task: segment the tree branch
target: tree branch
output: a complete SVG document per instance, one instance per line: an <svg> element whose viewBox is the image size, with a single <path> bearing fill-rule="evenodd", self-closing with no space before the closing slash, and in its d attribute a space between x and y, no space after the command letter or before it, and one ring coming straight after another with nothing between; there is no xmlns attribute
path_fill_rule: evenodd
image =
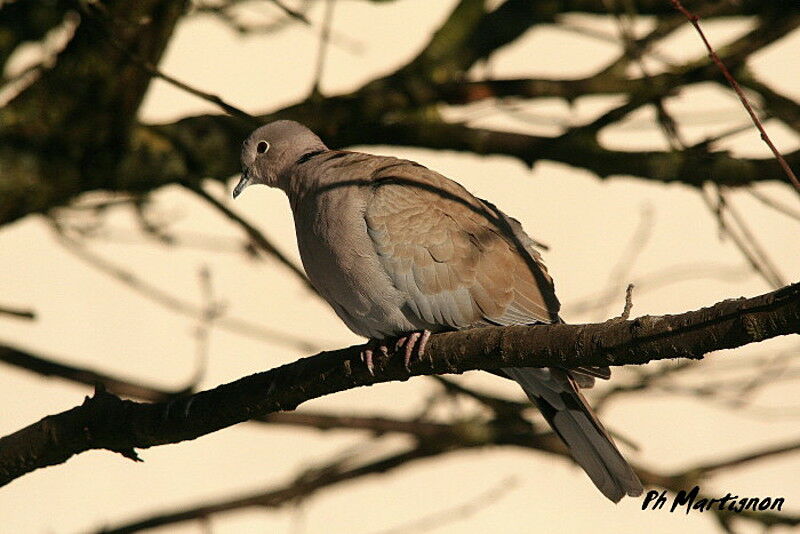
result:
<svg viewBox="0 0 800 534"><path fill-rule="evenodd" d="M206 201L227 218L240 226L245 232L250 240L268 255L272 256L280 263L289 269L305 286L309 290L314 294L318 294L316 290L306 276L302 268L296 264L281 251L259 230L221 201L203 189L201 184L192 184L187 188Z"/></svg>
<svg viewBox="0 0 800 534"><path fill-rule="evenodd" d="M0 306L0 315L8 315L20 319L26 319L31 320L36 318L36 314L33 310L15 307L5 306Z"/></svg>
<svg viewBox="0 0 800 534"><path fill-rule="evenodd" d="M67 235L56 219L52 221L56 239L66 250L94 268L113 278L146 298L171 311L194 319L203 318L204 311L201 307L186 301L154 285L93 252ZM305 338L276 330L265 325L261 325L242 318L223 316L215 320L215 326L237 334L264 341L273 342L304 351L317 350L320 346Z"/></svg>
<svg viewBox="0 0 800 534"><path fill-rule="evenodd" d="M760 133L762 139L770 149L780 164L790 183L800 192L800 181L774 144L768 135L761 122L738 83L707 39L699 24L699 20L697 16L687 10L679 0L670 0L674 7L687 17L687 18L696 30L708 51L712 60L718 67L725 78L734 90L754 124Z"/></svg>
<svg viewBox="0 0 800 534"><path fill-rule="evenodd" d="M458 433L458 425L439 425L439 430L417 434L417 442L414 447L395 455L364 464L350 459L339 459L320 467L304 471L289 482L281 486L171 511L152 514L110 529L102 529L102 534L127 534L151 528L204 518L217 514L252 507L276 508L308 497L320 490L373 474L389 472L427 458L480 446L511 445L568 458L568 453L552 434L537 434L530 425L523 429L506 424L498 425L496 420L483 423L474 422L474 426L484 426L471 435L484 435L485 442L470 439L468 433ZM694 466L674 474L660 475L639 467L634 468L647 486L664 488L674 493L690 488L701 479L723 468L737 467L772 456L795 452L800 444L793 442L782 446L746 453L718 463ZM760 512L755 514L746 514L742 517L758 523L791 525L800 524L800 517L786 513L765 515Z"/></svg>
<svg viewBox="0 0 800 534"><path fill-rule="evenodd" d="M345 462L341 462L306 471L287 484L272 490L255 492L202 505L154 515L137 520L109 529L101 529L102 534L126 534L206 517L219 513L251 507L268 508L277 508L310 496L318 491L327 487L368 475L386 473L414 461L432 457L448 452L448 448L427 447L419 446L403 452L361 465L352 466Z"/></svg>
<svg viewBox="0 0 800 534"><path fill-rule="evenodd" d="M83 367L65 364L53 359L33 354L18 347L0 344L0 362L47 377L56 377L79 384L102 388L113 394L150 402L165 402L194 392L191 386L175 390L168 390L129 380ZM435 422L425 419L401 419L376 416L359 416L334 414L315 411L299 411L295 412L277 412L252 419L252 422L310 428L321 430L353 430L364 431L377 435L392 433L408 434L420 438L441 434L451 428L452 424ZM506 401L507 405L519 411L528 405ZM468 394L469 390L463 390L462 394Z"/></svg>
<svg viewBox="0 0 800 534"><path fill-rule="evenodd" d="M407 371L397 357L377 362L374 376L360 360L358 346L323 353L190 396L152 404L125 401L100 389L78 407L44 419L0 440L0 486L39 467L62 463L75 454L92 449L106 449L137 459L134 449L184 441L254 418L282 410L291 410L307 400L362 386L410 378L417 375L456 373L477 369L496 370L503 367L544 366L574 367L635 364L670 358L700 358L708 352L735 347L782 335L800 333L800 282L758 297L727 300L707 308L676 315L642 317L629 321L614 319L601 324L488 327L434 335L429 343L428 359L413 362Z"/></svg>
<svg viewBox="0 0 800 534"><path fill-rule="evenodd" d="M631 175L662 183L681 183L698 187L708 182L734 187L765 181L785 181L782 169L774 158L735 158L724 152L708 152L704 146L680 152L642 151L624 151L607 149L595 141L593 136L572 132L556 138L545 137L470 127L463 124L452 124L420 121L400 123L386 126L372 132L369 143L383 144L387 143L420 147L473 152L479 154L502 154L512 156L530 165L540 160L550 160L589 170L600 178ZM785 159L793 166L800 166L800 149L785 155Z"/></svg>
<svg viewBox="0 0 800 534"><path fill-rule="evenodd" d="M603 2L550 2L542 4L519 0L508 0L489 12L480 0L462 0L415 59L391 74L373 80L352 93L323 99L313 98L257 118L261 122L287 117L307 124L332 146L390 143L438 149L473 150L480 154L505 154L530 164L546 158L590 170L602 177L613 175L631 175L664 182L679 182L697 186L708 180L731 186L782 179L781 167L772 160L733 158L723 152L708 152L706 145L681 155L670 152L627 152L604 149L592 136L573 131L556 138L526 136L444 123L435 106L443 101L461 102L516 93L529 98L553 93L569 98L583 89L587 94L618 91L643 104L686 85L721 78L715 66L696 60L657 75L646 86L642 80L630 80L618 67L604 70L591 80L517 80L464 82L464 75L474 63L521 36L533 25L554 21L563 10L606 11ZM42 213L67 202L82 192L101 189L146 193L167 184L185 183L188 176L227 177L239 171L238 152L232 149L248 134L253 122L226 116L199 116L160 126L135 125L131 106L139 102L183 4L176 0L150 0L134 8L108 12L113 21L163 20L164 24L143 26L129 35L115 35L121 40L115 48L104 42L107 29L94 17L87 17L53 68L0 111L0 163L6 171L0 175L0 223L4 224L31 213ZM741 67L752 53L785 36L800 24L799 10L782 4L774 7L747 2L734 9L724 5L719 11L732 14L761 13L762 24L720 50L720 57L732 68ZM73 87L76 69L88 78L74 87L92 84L99 75L107 92L102 105L84 100L92 91L51 91L51 87ZM636 4L641 13L666 13L658 3ZM103 78L109 69L124 70L124 77ZM786 157L790 166L800 164L798 151ZM82 117L79 127L63 123L73 116ZM22 120L27 117L50 117L49 122ZM97 68L88 71L80 65L97 61ZM64 148L51 151L53 143ZM160 15L169 10L169 19Z"/></svg>

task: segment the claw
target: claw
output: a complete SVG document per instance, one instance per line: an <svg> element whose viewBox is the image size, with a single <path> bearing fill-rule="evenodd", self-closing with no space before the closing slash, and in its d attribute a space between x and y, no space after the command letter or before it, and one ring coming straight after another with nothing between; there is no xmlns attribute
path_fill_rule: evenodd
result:
<svg viewBox="0 0 800 534"><path fill-rule="evenodd" d="M403 359L406 370L410 370L410 364L415 355L420 358L425 354L426 346L431 333L428 329L409 333L396 339L391 352L394 354L403 351ZM379 350L381 355L388 358L390 351L386 340L370 339L363 347L361 351L361 359L366 365L368 370L372 376L375 376L374 369L374 357L376 356L375 349Z"/></svg>
<svg viewBox="0 0 800 534"><path fill-rule="evenodd" d="M384 340L375 339L371 339L366 343L365 343L360 353L361 359L366 365L370 375L375 376L374 367L376 353L376 349L386 358L389 354L389 350Z"/></svg>
<svg viewBox="0 0 800 534"><path fill-rule="evenodd" d="M431 331L426 329L422 331L421 337L419 341L418 348L418 356L421 358L425 353L427 343L431 335Z"/></svg>
<svg viewBox="0 0 800 534"><path fill-rule="evenodd" d="M374 370L373 353L371 348L365 348L360 352L361 359L365 364L371 376L375 376Z"/></svg>
<svg viewBox="0 0 800 534"><path fill-rule="evenodd" d="M404 363L406 370L410 370L410 365L412 358L416 355L419 359L424 355L427 343L431 333L429 330L421 330L423 331L412 332L404 336L399 337L395 344L395 352L402 348L404 353Z"/></svg>
<svg viewBox="0 0 800 534"><path fill-rule="evenodd" d="M413 332L407 336L407 339L405 344L404 365L407 371L410 370L410 364L412 356L413 351L421 334L418 332Z"/></svg>

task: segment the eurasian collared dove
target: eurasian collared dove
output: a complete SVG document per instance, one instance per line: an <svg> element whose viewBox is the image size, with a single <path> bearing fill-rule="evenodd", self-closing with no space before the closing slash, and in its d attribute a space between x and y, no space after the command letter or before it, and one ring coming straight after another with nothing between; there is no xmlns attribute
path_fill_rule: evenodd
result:
<svg viewBox="0 0 800 534"><path fill-rule="evenodd" d="M351 330L372 340L363 351L371 371L374 346L386 353L388 340L395 340L407 360L414 354L422 355L429 333L490 325L511 325L560 322L559 307L552 281L531 238L526 235L518 221L507 216L489 202L476 198L457 183L415 162L355 152L329 150L316 134L297 122L281 120L256 129L243 144L241 157L244 174L232 193L235 198L252 182L280 188L287 194L293 212L300 255L309 279ZM609 369L507 368L504 373L519 383L569 449L574 458L604 495L616 503L625 495L639 496L643 486L577 389L593 385L594 376L609 378Z"/></svg>

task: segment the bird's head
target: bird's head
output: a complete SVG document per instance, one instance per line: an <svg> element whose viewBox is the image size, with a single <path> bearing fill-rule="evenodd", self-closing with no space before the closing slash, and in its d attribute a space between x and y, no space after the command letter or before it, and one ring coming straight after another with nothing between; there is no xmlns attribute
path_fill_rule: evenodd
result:
<svg viewBox="0 0 800 534"><path fill-rule="evenodd" d="M279 120L258 128L243 142L241 154L242 176L232 193L235 199L249 184L264 184L285 189L290 177L289 173L295 162L302 156L310 152L327 149L323 142L310 130L298 122L287 120Z"/></svg>

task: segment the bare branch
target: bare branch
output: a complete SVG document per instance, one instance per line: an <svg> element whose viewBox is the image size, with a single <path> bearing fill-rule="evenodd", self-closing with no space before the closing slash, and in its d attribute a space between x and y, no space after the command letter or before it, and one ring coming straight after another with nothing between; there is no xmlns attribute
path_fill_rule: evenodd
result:
<svg viewBox="0 0 800 534"><path fill-rule="evenodd" d="M446 524L462 521L481 510L489 507L519 485L516 478L512 476L504 479L499 483L466 502L414 520L402 525L379 531L372 534L392 534L421 533L436 529Z"/></svg>
<svg viewBox="0 0 800 534"><path fill-rule="evenodd" d="M76 408L46 418L0 440L0 486L37 468L64 462L75 454L92 449L107 449L135 459L135 449L188 440L252 418L283 410L291 410L307 400L360 386L396 380L406 380L411 376L462 372L475 369L494 370L504 367L540 366L575 367L636 364L667 358L699 358L711 351L735 347L777 336L800 333L800 287L800 283L758 297L723 301L711 307L678 315L640 318L628 321L616 319L601 324L581 325L548 325L476 328L457 332L435 334L429 341L428 359L412 362L408 371L399 357L377 361L373 376L360 359L360 346L323 353L190 396L160 403L140 404L99 391Z"/></svg>
<svg viewBox="0 0 800 534"><path fill-rule="evenodd" d="M205 200L229 219L239 225L246 233L253 243L266 253L272 256L285 266L298 278L302 281L306 288L316 294L318 293L306 276L303 270L292 261L282 252L261 232L237 213L215 197L206 191L199 185L189 187L190 190Z"/></svg>
<svg viewBox="0 0 800 534"><path fill-rule="evenodd" d="M763 204L797 221L800 221L800 210L795 209L765 195L752 187L750 187L745 189L749 194Z"/></svg>
<svg viewBox="0 0 800 534"><path fill-rule="evenodd" d="M710 474L735 467L740 467L748 465L753 462L776 456L797 452L800 448L800 440L796 440L791 442L779 445L764 448L764 449L735 456L723 460L697 466L687 471L688 472L695 473L699 476L706 476Z"/></svg>
<svg viewBox="0 0 800 534"><path fill-rule="evenodd" d="M203 518L218 513L250 507L276 508L309 496L326 487L372 474L384 474L415 460L432 457L445 453L447 449L420 446L403 452L362 465L351 466L347 464L335 463L302 473L292 481L284 486L273 490L263 491L173 512L167 512L138 520L116 527L102 530L102 534L118 534L131 533L166 525Z"/></svg>
<svg viewBox="0 0 800 534"><path fill-rule="evenodd" d="M185 301L151 284L143 279L94 253L67 235L53 218L53 228L57 241L63 245L64 249L83 261L161 306L174 312L195 319L201 318L205 312L201 307ZM256 324L244 319L232 317L220 317L214 322L217 327L242 335L259 340L281 344L301 350L315 350L319 347L309 340L270 328L266 326Z"/></svg>
<svg viewBox="0 0 800 534"><path fill-rule="evenodd" d="M0 306L0 315L8 315L16 318L23 319L29 319L31 320L36 318L36 314L33 310L14 307L6 306Z"/></svg>
<svg viewBox="0 0 800 534"><path fill-rule="evenodd" d="M508 425L496 425L489 421L478 435L485 436L487 441L479 442L469 439L468 435L448 430L458 425L441 425L441 433L432 432L420 435L415 447L392 457L363 465L349 458L333 460L320 467L305 471L283 486L175 511L156 514L101 532L105 534L116 533L131 533L149 528L204 518L217 514L250 507L276 507L308 497L319 490L350 481L378 472L383 473L400 468L430 457L484 445L512 445L566 457L566 450L550 435L535 434L530 427L521 430ZM674 492L686 489L719 468L742 465L768 457L793 452L800 448L800 444L793 443L782 446L747 453L716 464L699 465L677 473L666 475L653 473L641 467L636 468L638 474L646 484L664 488ZM742 516L751 521L790 525L798 522L798 517L786 513L764 515L760 513ZM431 516L413 522L415 533L431 520ZM486 498L479 500L483 503L497 497L496 490L486 491ZM469 511L476 506L467 504L460 507L468 506Z"/></svg>
<svg viewBox="0 0 800 534"><path fill-rule="evenodd" d="M194 392L195 379L191 381L186 387L174 390L168 390L121 378L87 368L61 363L55 358L49 358L9 345L0 345L0 362L44 376L61 378L69 381L94 387L99 385L109 392L121 396L152 402L164 402ZM326 431L332 429L365 431L378 435L389 433L402 433L421 438L450 432L451 425L420 419L397 419L379 416L358 416L305 411L276 412L251 420L255 422L309 428ZM519 403L514 405L519 410L527 408L527 404Z"/></svg>
<svg viewBox="0 0 800 534"><path fill-rule="evenodd" d="M330 41L331 29L335 4L335 0L325 0L325 9L322 27L320 34L318 52L314 75L310 94L310 98L316 98L321 97L320 85L324 69L325 62L327 55L328 46Z"/></svg>

